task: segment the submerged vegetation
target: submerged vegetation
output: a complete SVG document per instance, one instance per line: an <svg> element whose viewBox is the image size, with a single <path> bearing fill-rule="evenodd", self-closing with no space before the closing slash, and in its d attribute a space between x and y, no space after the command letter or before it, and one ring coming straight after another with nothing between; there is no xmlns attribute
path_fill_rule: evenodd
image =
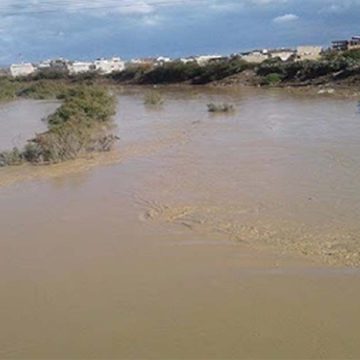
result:
<svg viewBox="0 0 360 360"><path fill-rule="evenodd" d="M234 111L234 106L230 104L222 103L224 104L217 104L211 103L207 105L208 109L209 112L214 113L226 113Z"/></svg>
<svg viewBox="0 0 360 360"><path fill-rule="evenodd" d="M62 98L68 90L73 85L62 80L42 80L36 81L24 79L0 78L0 101L8 101L13 100L20 97L23 98L28 98L41 100L42 99L51 99Z"/></svg>
<svg viewBox="0 0 360 360"><path fill-rule="evenodd" d="M158 106L163 104L164 103L164 99L163 98L159 92L151 91L150 91L146 93L144 99L144 103L145 105Z"/></svg>
<svg viewBox="0 0 360 360"><path fill-rule="evenodd" d="M48 126L48 131L38 135L33 139L21 150L16 148L10 151L0 153L0 166L13 165L18 165L24 162L29 162L35 164L42 164L55 163L75 158L82 154L98 151L106 151L110 150L117 137L111 133L113 125L111 120L115 112L115 100L104 88L100 87L82 85L70 88L65 91L58 94L58 98L63 98L63 103L54 114L50 115L47 120Z"/></svg>
<svg viewBox="0 0 360 360"><path fill-rule="evenodd" d="M25 86L18 89L17 94L18 96L28 98L39 100L50 99L52 98L61 99L65 96L70 87L70 86L63 81L59 80L41 80L34 82L30 82L29 84L25 84Z"/></svg>

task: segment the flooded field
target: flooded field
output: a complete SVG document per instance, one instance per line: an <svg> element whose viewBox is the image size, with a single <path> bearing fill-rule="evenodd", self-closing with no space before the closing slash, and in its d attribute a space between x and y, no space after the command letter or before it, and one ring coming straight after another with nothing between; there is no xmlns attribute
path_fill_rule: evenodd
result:
<svg viewBox="0 0 360 360"><path fill-rule="evenodd" d="M360 221L360 117L355 100L291 95L283 91L174 89L163 89L164 104L158 107L144 105L144 90L133 88L120 93L116 119L120 141L117 150L109 154L51 167L28 167L0 169L0 288L0 358L321 358L360 358ZM209 114L206 107L209 102L234 104L235 112L227 114Z"/></svg>

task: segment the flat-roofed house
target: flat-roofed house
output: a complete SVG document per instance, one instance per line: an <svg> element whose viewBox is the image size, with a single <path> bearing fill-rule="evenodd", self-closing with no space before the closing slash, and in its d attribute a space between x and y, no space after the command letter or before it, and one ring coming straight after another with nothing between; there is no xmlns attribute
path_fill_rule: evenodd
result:
<svg viewBox="0 0 360 360"><path fill-rule="evenodd" d="M135 58L137 59L132 59L130 62L130 64L134 65L143 66L154 66L156 63L156 58Z"/></svg>
<svg viewBox="0 0 360 360"><path fill-rule="evenodd" d="M184 64L191 63L197 62L196 61L195 57L191 56L192 57L180 58L179 61Z"/></svg>
<svg viewBox="0 0 360 360"><path fill-rule="evenodd" d="M78 74L85 73L92 71L94 68L94 66L92 62L82 62L78 61L80 62L73 62L68 64L68 70L70 75L74 75Z"/></svg>
<svg viewBox="0 0 360 360"><path fill-rule="evenodd" d="M281 58L279 59L283 61L287 61L289 60L293 57L295 56L295 50L291 49L282 48L280 49L268 50L268 52L267 52L270 58Z"/></svg>
<svg viewBox="0 0 360 360"><path fill-rule="evenodd" d="M349 40L337 40L332 42L332 46L333 50L339 51L354 50L360 49L360 36L354 36Z"/></svg>
<svg viewBox="0 0 360 360"><path fill-rule="evenodd" d="M334 40L336 41L332 41L332 46L333 50L340 51L344 51L348 49L348 45L349 41L347 40Z"/></svg>
<svg viewBox="0 0 360 360"><path fill-rule="evenodd" d="M125 68L125 62L120 59L120 58L115 57L111 59L99 59L94 62L95 70L101 74L109 74L115 72L120 72L124 70Z"/></svg>
<svg viewBox="0 0 360 360"><path fill-rule="evenodd" d="M300 60L318 60L321 56L321 54L323 50L321 46L300 46L298 47L297 48L297 59Z"/></svg>
<svg viewBox="0 0 360 360"><path fill-rule="evenodd" d="M266 60L269 59L269 55L267 51L268 50L257 50L250 52L241 54L241 59L242 59L247 62L252 63L261 63Z"/></svg>
<svg viewBox="0 0 360 360"><path fill-rule="evenodd" d="M51 67L51 60L45 60L41 62L37 65L38 70L49 70Z"/></svg>
<svg viewBox="0 0 360 360"><path fill-rule="evenodd" d="M356 50L360 49L360 36L353 36L349 42L348 46L348 50Z"/></svg>
<svg viewBox="0 0 360 360"><path fill-rule="evenodd" d="M197 62L199 66L204 66L210 62L211 62L215 60L219 60L223 57L219 55L203 55L195 57L195 61Z"/></svg>
<svg viewBox="0 0 360 360"><path fill-rule="evenodd" d="M14 77L28 76L35 72L35 67L30 63L22 63L20 64L12 64L10 67L10 72L13 78Z"/></svg>

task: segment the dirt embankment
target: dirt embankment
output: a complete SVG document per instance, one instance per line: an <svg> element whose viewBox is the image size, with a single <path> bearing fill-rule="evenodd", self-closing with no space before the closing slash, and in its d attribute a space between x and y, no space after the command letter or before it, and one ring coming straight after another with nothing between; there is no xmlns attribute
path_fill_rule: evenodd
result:
<svg viewBox="0 0 360 360"><path fill-rule="evenodd" d="M293 89L300 92L309 92L322 95L336 95L348 97L360 97L360 73L344 74L332 74L312 79L308 79L304 81L297 80L285 81L275 84L264 84L264 78L260 76L253 70L246 70L242 72L225 78L221 80L212 82L210 86L219 87L235 87L252 86L268 88L282 88Z"/></svg>

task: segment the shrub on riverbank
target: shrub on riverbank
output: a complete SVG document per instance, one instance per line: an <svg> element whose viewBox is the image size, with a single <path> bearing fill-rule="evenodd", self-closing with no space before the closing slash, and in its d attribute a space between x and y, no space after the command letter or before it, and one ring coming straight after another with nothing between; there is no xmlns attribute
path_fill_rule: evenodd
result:
<svg viewBox="0 0 360 360"><path fill-rule="evenodd" d="M197 85L206 84L210 83L214 81L218 81L233 75L238 74L245 70L250 69L254 66L237 57L233 58L227 59L208 64L202 67L200 73L196 77L192 79L191 83Z"/></svg>
<svg viewBox="0 0 360 360"><path fill-rule="evenodd" d="M282 81L282 77L280 74L276 73L271 73L267 75L266 75L263 80L262 85L266 85L273 86L277 85Z"/></svg>
<svg viewBox="0 0 360 360"><path fill-rule="evenodd" d="M9 101L14 100L17 98L26 98L38 100L49 99L62 98L69 89L75 85L60 79L56 80L40 80L36 81L27 79L0 78L0 101Z"/></svg>
<svg viewBox="0 0 360 360"><path fill-rule="evenodd" d="M115 99L104 89L100 87L79 86L70 89L63 95L64 101L54 114L50 115L47 120L48 124L48 131L38 135L28 143L22 151L15 149L13 151L0 153L0 165L16 165L26 161L32 163L55 163L75 158L82 154L90 152L106 151L110 150L117 137L111 133L113 123L111 122L112 117L115 113Z"/></svg>
<svg viewBox="0 0 360 360"><path fill-rule="evenodd" d="M22 152L16 147L12 149L13 150L0 152L0 167L7 166L16 165L20 165L24 162L24 158Z"/></svg>
<svg viewBox="0 0 360 360"><path fill-rule="evenodd" d="M275 82L278 83L285 82L310 82L319 79L324 78L325 81L331 81L341 75L345 77L352 75L360 68L360 52L354 51L350 51L351 52L337 53L329 52L324 55L322 59L318 60L308 60L292 62L283 62L278 59L269 59L260 64L256 68L256 74L262 79L261 83L268 85ZM277 77L275 80L275 73Z"/></svg>
<svg viewBox="0 0 360 360"><path fill-rule="evenodd" d="M17 95L18 86L15 85L17 84L7 78L0 78L0 101L7 101L15 99Z"/></svg>
<svg viewBox="0 0 360 360"><path fill-rule="evenodd" d="M26 86L18 90L18 96L23 97L39 100L49 99L53 98L60 99L64 97L69 89L69 85L64 82L60 80L41 80L34 82L30 83Z"/></svg>
<svg viewBox="0 0 360 360"><path fill-rule="evenodd" d="M117 82L124 82L136 84L149 84L153 85L160 84L188 83L195 84L207 84L213 81L220 80L232 75L236 74L253 67L253 65L246 62L237 57L233 57L231 58L217 60L201 66L195 61L190 61L186 63L179 61L175 61L163 64L163 65L154 67L146 66L135 66L118 73L108 75L108 78Z"/></svg>
<svg viewBox="0 0 360 360"><path fill-rule="evenodd" d="M184 82L192 79L199 75L201 71L201 67L195 62L186 63L186 64L179 61L174 61L176 62L167 63L162 66L155 67L143 73L141 77L137 81L138 83L145 84L167 84Z"/></svg>

